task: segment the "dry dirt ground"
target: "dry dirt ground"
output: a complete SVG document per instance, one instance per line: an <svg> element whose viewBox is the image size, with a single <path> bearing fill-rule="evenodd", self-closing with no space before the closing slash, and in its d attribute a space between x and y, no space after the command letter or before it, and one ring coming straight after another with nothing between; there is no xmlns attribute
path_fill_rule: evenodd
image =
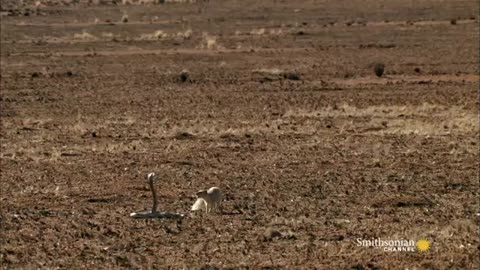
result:
<svg viewBox="0 0 480 270"><path fill-rule="evenodd" d="M195 3L137 4L124 5L110 1L44 1L35 7L34 1L1 0L0 269L66 268L237 269L479 269L479 123L478 118L479 30L478 1L437 0L265 1L214 1ZM152 200L144 178L148 172L157 172L161 210L186 214L183 220L133 220L128 214L149 208ZM429 239L432 247L426 252L386 252L382 249L357 246L357 239ZM197 190L217 185L226 192L223 213L210 215L189 212ZM372 70L376 62L385 64L385 73L379 79ZM189 70L182 79L181 70Z"/></svg>

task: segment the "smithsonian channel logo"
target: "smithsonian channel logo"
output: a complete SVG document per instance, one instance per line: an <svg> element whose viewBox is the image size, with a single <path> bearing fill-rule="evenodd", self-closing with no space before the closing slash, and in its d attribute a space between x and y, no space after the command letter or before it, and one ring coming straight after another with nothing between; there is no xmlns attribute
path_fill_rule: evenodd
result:
<svg viewBox="0 0 480 270"><path fill-rule="evenodd" d="M356 241L356 245L359 247L371 247L379 249L386 252L426 252L431 248L431 243L429 240L423 239L417 241L411 240L399 239L401 240L389 240L378 238L369 239L367 240L358 238Z"/></svg>

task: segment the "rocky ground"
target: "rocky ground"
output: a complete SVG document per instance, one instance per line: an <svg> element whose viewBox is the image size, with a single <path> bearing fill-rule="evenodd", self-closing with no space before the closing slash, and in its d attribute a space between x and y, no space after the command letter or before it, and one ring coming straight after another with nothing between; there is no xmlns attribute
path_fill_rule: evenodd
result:
<svg viewBox="0 0 480 270"><path fill-rule="evenodd" d="M479 124L478 113L479 65L479 6L475 1L359 1L218 1L160 4L113 1L22 1L1 0L0 269L72 268L239 269L477 269L479 262ZM149 208L152 199L145 179L148 172L157 172L161 210L186 214L183 220L135 220L129 213ZM429 239L432 248L425 252L386 252L382 249L357 246L357 239ZM223 213L210 215L189 212L198 189L220 186L226 194ZM383 75L375 76L374 66L384 64Z"/></svg>

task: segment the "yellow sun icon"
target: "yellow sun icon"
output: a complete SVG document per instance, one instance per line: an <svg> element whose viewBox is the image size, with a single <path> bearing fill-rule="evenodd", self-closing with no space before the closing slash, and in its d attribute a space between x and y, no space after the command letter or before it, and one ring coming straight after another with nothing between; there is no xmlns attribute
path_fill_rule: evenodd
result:
<svg viewBox="0 0 480 270"><path fill-rule="evenodd" d="M422 252L425 252L429 250L430 249L430 245L431 245L430 241L425 239L420 239L422 240L417 241L417 249Z"/></svg>

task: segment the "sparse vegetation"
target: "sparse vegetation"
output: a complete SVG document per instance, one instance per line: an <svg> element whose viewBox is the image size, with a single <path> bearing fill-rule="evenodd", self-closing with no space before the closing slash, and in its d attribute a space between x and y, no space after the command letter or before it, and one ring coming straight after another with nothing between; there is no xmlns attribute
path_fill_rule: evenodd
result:
<svg viewBox="0 0 480 270"><path fill-rule="evenodd" d="M382 63L376 63L374 66L374 72L377 77L382 77L384 73L385 67L386 66Z"/></svg>
<svg viewBox="0 0 480 270"><path fill-rule="evenodd" d="M200 49L215 50L219 50L224 48L222 45L218 44L217 39L217 37L204 32L202 35L202 39L201 43L199 47Z"/></svg>
<svg viewBox="0 0 480 270"><path fill-rule="evenodd" d="M158 30L153 33L149 34L142 34L140 37L141 40L154 40L165 39L169 37L169 35L162 30Z"/></svg>
<svg viewBox="0 0 480 270"><path fill-rule="evenodd" d="M265 28L260 28L258 29L254 29L250 31L250 34L253 35L258 35L260 36L265 34Z"/></svg>
<svg viewBox="0 0 480 270"><path fill-rule="evenodd" d="M193 31L190 29L188 29L182 32L178 32L177 34L177 38L178 37L185 39L190 39L192 36L193 35Z"/></svg>
<svg viewBox="0 0 480 270"><path fill-rule="evenodd" d="M257 69L252 71L253 74L256 74L261 76L260 80L263 82L279 80L285 79L286 80L290 80L297 81L301 80L301 76L298 72L292 71L284 71L277 68L273 68L271 69Z"/></svg>
<svg viewBox="0 0 480 270"><path fill-rule="evenodd" d="M390 269L475 269L480 262L476 219L480 207L478 197L479 124L478 119L478 67L471 56L478 56L478 24L467 19L476 7L474 1L445 0L441 5L432 5L432 1L417 1L412 13L411 2L403 1L314 1L217 1L158 5L149 1L132 1L123 7L121 1L102 0L97 2L48 0L38 14L31 11L35 0L2 0L0 90L0 269L104 268L109 269L202 269ZM369 239L376 237L415 240L427 238L432 244L430 251L397 253L357 246L356 238ZM144 178L149 171L158 176L158 210L183 214L184 220L137 220L128 215L157 208L150 204L150 191ZM209 215L190 212L197 190L214 186L220 187L225 195L220 212ZM373 72L376 62L386 64L380 80ZM127 23L120 22L123 13L130 15ZM351 28L344 25L347 19L354 19ZM445 18L458 20L454 27ZM404 25L407 20L415 22L413 26Z"/></svg>
<svg viewBox="0 0 480 270"><path fill-rule="evenodd" d="M98 39L93 35L85 31L81 32L83 33L77 33L73 35L73 39L82 40L86 41L84 40L90 41Z"/></svg>
<svg viewBox="0 0 480 270"><path fill-rule="evenodd" d="M181 82L187 82L191 81L190 76L190 72L189 74L188 70L182 70L180 74L179 78Z"/></svg>
<svg viewBox="0 0 480 270"><path fill-rule="evenodd" d="M127 23L129 19L128 18L128 14L125 13L125 15L124 13L121 19L121 22L126 23Z"/></svg>
<svg viewBox="0 0 480 270"><path fill-rule="evenodd" d="M285 79L292 80L301 80L301 77L299 73L295 72L287 72L283 74L283 76Z"/></svg>

